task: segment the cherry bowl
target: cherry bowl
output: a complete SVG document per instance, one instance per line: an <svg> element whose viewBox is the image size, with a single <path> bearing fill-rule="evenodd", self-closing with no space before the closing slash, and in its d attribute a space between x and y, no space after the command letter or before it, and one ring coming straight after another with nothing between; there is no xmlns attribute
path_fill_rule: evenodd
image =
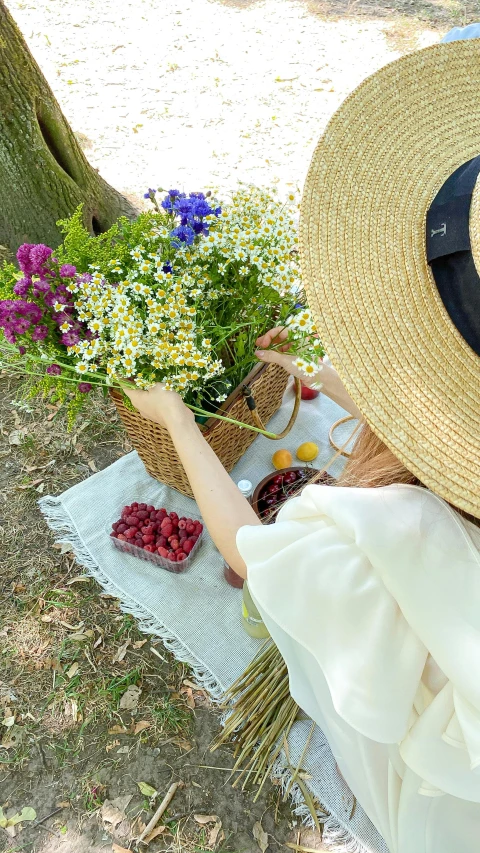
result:
<svg viewBox="0 0 480 853"><path fill-rule="evenodd" d="M299 492L319 473L318 469L302 466L294 466L278 470L267 475L256 487L252 497L252 506L257 515L265 525L274 522L277 514L285 501ZM334 479L326 473L322 473L316 482L320 484L332 484Z"/></svg>

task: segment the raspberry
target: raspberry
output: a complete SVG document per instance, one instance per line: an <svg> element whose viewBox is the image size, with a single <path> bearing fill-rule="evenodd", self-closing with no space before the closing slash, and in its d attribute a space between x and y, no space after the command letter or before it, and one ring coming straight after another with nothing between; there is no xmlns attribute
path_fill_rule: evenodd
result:
<svg viewBox="0 0 480 853"><path fill-rule="evenodd" d="M160 510L156 512L156 516L157 520L161 521L168 516L165 510Z"/></svg>
<svg viewBox="0 0 480 853"><path fill-rule="evenodd" d="M139 506L138 502L133 502L131 506L132 506L132 510L138 510Z"/></svg>
<svg viewBox="0 0 480 853"><path fill-rule="evenodd" d="M171 522L170 518L166 517L161 521L160 527L161 525L161 529L162 529L167 526L172 526L172 522Z"/></svg>
<svg viewBox="0 0 480 853"><path fill-rule="evenodd" d="M169 537L173 535L173 529L171 525L170 526L162 528L161 532L163 536L164 536L168 539Z"/></svg>
<svg viewBox="0 0 480 853"><path fill-rule="evenodd" d="M181 551L177 551L176 554L177 563L178 562L180 562L186 559L187 555L185 552Z"/></svg>
<svg viewBox="0 0 480 853"><path fill-rule="evenodd" d="M193 549L195 544L191 539L187 539L183 544L183 551L187 554L189 554Z"/></svg>
<svg viewBox="0 0 480 853"><path fill-rule="evenodd" d="M179 540L176 538L170 538L169 540L171 549L174 551L176 551L179 547Z"/></svg>
<svg viewBox="0 0 480 853"><path fill-rule="evenodd" d="M158 547L157 550L158 554L164 558L167 558L168 554L168 552L166 548L164 547Z"/></svg>
<svg viewBox="0 0 480 853"><path fill-rule="evenodd" d="M122 541L128 541L126 536L123 534L121 533L117 535L117 538Z"/></svg>
<svg viewBox="0 0 480 853"><path fill-rule="evenodd" d="M138 519L136 515L131 515L127 517L126 516L125 522L130 526L138 526Z"/></svg>
<svg viewBox="0 0 480 853"><path fill-rule="evenodd" d="M125 532L125 534L124 534L127 539L132 539L134 538L137 531L136 532L136 528L129 527Z"/></svg>
<svg viewBox="0 0 480 853"><path fill-rule="evenodd" d="M150 513L151 513L156 511L154 506L152 505L147 505L146 507L146 511Z"/></svg>
<svg viewBox="0 0 480 853"><path fill-rule="evenodd" d="M186 525L185 529L187 533L187 534L191 534L195 532L195 527L194 523L190 520Z"/></svg>
<svg viewBox="0 0 480 853"><path fill-rule="evenodd" d="M155 537L151 535L145 535L144 534L143 539L144 544L149 545L150 545L155 542Z"/></svg>
<svg viewBox="0 0 480 853"><path fill-rule="evenodd" d="M184 519L180 519L178 523L178 527L180 530L184 530L186 527L186 520Z"/></svg>
<svg viewBox="0 0 480 853"><path fill-rule="evenodd" d="M146 510L142 510L139 509L138 513L137 511L137 517L142 521L147 520L145 519L149 518L149 514Z"/></svg>
<svg viewBox="0 0 480 853"><path fill-rule="evenodd" d="M123 523L121 523L117 525L116 529L117 533L124 533L127 529L127 525Z"/></svg>
<svg viewBox="0 0 480 853"><path fill-rule="evenodd" d="M130 515L132 511L132 507L130 506L125 506L123 510L122 511L122 516L124 512L126 515Z"/></svg>
<svg viewBox="0 0 480 853"><path fill-rule="evenodd" d="M153 553L155 552L155 548L150 544L145 544L143 549L149 553Z"/></svg>
<svg viewBox="0 0 480 853"><path fill-rule="evenodd" d="M164 536L162 535L158 537L156 541L157 547L165 547L167 544L167 538Z"/></svg>
<svg viewBox="0 0 480 853"><path fill-rule="evenodd" d="M176 555L174 551L172 550L170 551L169 551L167 555L167 559L173 562L176 562Z"/></svg>
<svg viewBox="0 0 480 853"><path fill-rule="evenodd" d="M199 521L195 521L194 524L195 529L195 533L198 535L199 534L203 531L203 526Z"/></svg>
<svg viewBox="0 0 480 853"><path fill-rule="evenodd" d="M138 509L144 511L142 510L146 510L147 506L145 503L140 503L142 504L138 504Z"/></svg>

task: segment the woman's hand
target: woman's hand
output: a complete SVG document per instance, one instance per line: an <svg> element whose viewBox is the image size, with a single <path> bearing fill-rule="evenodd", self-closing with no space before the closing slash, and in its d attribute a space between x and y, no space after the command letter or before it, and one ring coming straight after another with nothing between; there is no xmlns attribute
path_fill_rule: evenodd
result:
<svg viewBox="0 0 480 853"><path fill-rule="evenodd" d="M169 430L177 422L187 422L195 420L193 414L187 407L179 395L173 391L167 391L162 384L158 383L146 392L133 387L129 389L123 385L123 389L135 407L143 417L155 422Z"/></svg>
<svg viewBox="0 0 480 853"><path fill-rule="evenodd" d="M319 361L318 373L308 377L303 374L295 364L297 357L289 354L290 345L288 343L284 344L277 349L267 349L271 346L277 346L288 338L288 330L282 327L275 327L264 334L257 339L256 344L259 348L255 353L259 360L269 363L276 363L282 366L289 373L302 381L305 386L322 388L323 382L322 372L325 366Z"/></svg>
<svg viewBox="0 0 480 853"><path fill-rule="evenodd" d="M300 379L304 385L318 389L356 418L362 418L361 412L351 398L343 384L336 370L330 365L320 362L318 373L307 378L295 365L296 357L288 353L290 346L281 343L287 339L288 333L286 329L281 327L275 327L257 339L256 344L260 349L255 352L258 359L266 363L276 363L282 366L287 372ZM282 345L277 349L266 349L272 345L277 346Z"/></svg>

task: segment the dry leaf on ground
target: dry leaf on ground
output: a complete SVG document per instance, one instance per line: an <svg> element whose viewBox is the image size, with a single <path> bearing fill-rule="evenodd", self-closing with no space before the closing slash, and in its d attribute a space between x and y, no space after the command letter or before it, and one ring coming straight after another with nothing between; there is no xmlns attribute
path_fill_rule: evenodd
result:
<svg viewBox="0 0 480 853"><path fill-rule="evenodd" d="M112 853L131 853L131 850L120 846L114 843L112 845Z"/></svg>
<svg viewBox="0 0 480 853"><path fill-rule="evenodd" d="M214 827L210 831L209 836L208 843L210 847L215 847L222 827L222 820L218 819Z"/></svg>
<svg viewBox="0 0 480 853"><path fill-rule="evenodd" d="M126 726L122 726L117 724L107 730L109 735L114 734L123 734L127 732Z"/></svg>
<svg viewBox="0 0 480 853"><path fill-rule="evenodd" d="M129 710L133 711L137 709L139 698L141 693L141 689L134 685L130 685L122 696L119 705L120 709Z"/></svg>
<svg viewBox="0 0 480 853"><path fill-rule="evenodd" d="M209 823L216 823L219 819L217 815L210 815L194 814L194 819L197 823L201 825L205 825Z"/></svg>
<svg viewBox="0 0 480 853"><path fill-rule="evenodd" d="M78 662L74 662L71 667L67 670L66 675L69 680L73 678L79 670L79 666Z"/></svg>
<svg viewBox="0 0 480 853"><path fill-rule="evenodd" d="M120 662L124 660L128 647L131 643L131 639L127 639L125 643L119 647L114 657L113 658L113 662Z"/></svg>
<svg viewBox="0 0 480 853"><path fill-rule="evenodd" d="M263 829L261 823L257 821L253 827L253 836L262 852L263 853L267 850L268 846L268 835Z"/></svg>
<svg viewBox="0 0 480 853"><path fill-rule="evenodd" d="M153 840L167 830L165 825L161 825L151 830L153 831L142 840L147 845Z"/></svg>
<svg viewBox="0 0 480 853"><path fill-rule="evenodd" d="M135 735L143 731L151 726L151 723L145 720L141 720L136 723L134 727L133 732Z"/></svg>
<svg viewBox="0 0 480 853"><path fill-rule="evenodd" d="M133 644L133 648L135 649L139 649L143 647L148 641L148 639L144 639L146 640L136 641Z"/></svg>

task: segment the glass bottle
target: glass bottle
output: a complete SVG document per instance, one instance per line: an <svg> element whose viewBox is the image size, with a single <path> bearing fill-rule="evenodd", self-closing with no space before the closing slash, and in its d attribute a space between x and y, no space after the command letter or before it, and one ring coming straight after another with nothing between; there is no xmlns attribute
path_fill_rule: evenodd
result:
<svg viewBox="0 0 480 853"><path fill-rule="evenodd" d="M261 615L253 601L248 586L247 582L245 582L243 588L242 615L242 624L245 631L252 637L260 639L267 639L270 635L262 619Z"/></svg>
<svg viewBox="0 0 480 853"><path fill-rule="evenodd" d="M229 585L235 588L242 589L244 584L244 579L240 576L231 568L227 562L225 562L223 571L225 579ZM253 485L249 480L243 479L238 482L237 486L245 498L251 503L253 492Z"/></svg>

